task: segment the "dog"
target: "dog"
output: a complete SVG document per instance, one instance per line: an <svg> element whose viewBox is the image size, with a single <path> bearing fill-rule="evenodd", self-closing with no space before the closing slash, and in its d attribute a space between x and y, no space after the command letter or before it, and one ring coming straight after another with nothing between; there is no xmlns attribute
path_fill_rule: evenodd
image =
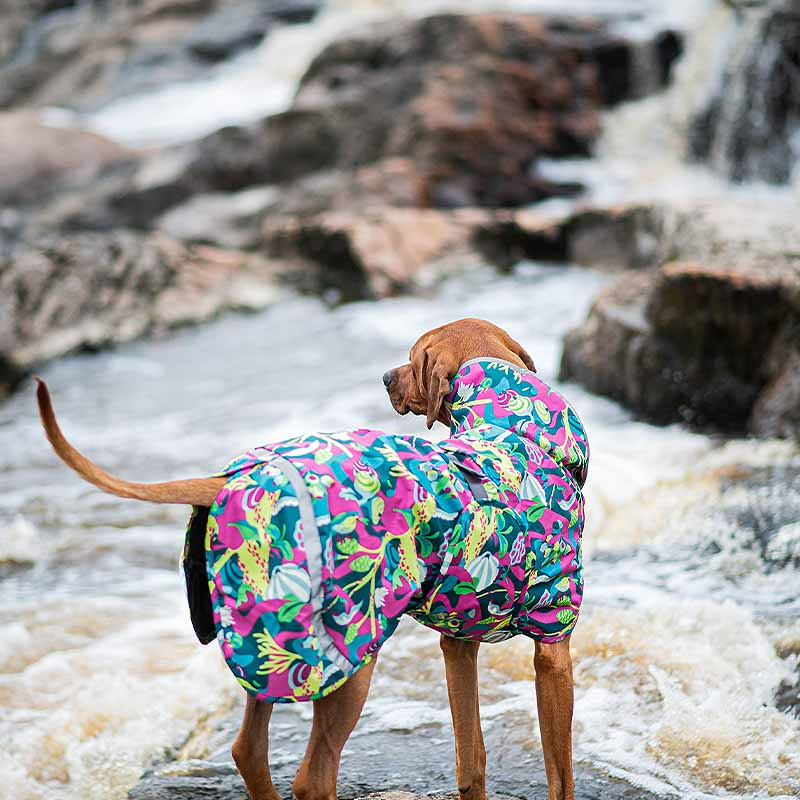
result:
<svg viewBox="0 0 800 800"><path fill-rule="evenodd" d="M312 731L292 788L298 800L334 800L341 752L360 715L380 648L406 613L440 633L456 747L456 781L462 800L484 800L486 757L479 718L477 661L478 645L522 634L534 640L535 685L549 800L574 799L571 740L573 688L569 643L582 598L581 540L584 516L583 496L589 453L585 430L573 408L536 376L532 358L507 332L484 320L462 319L427 332L412 346L409 362L384 374L383 382L396 412L424 415L429 429L438 421L450 427L452 436L436 444L420 437L392 435L369 429L303 436L257 448L237 458L213 477L158 483L134 483L111 476L81 454L63 437L45 383L39 380L37 399L44 429L57 454L85 480L119 497L193 505L183 553L193 624L202 642L216 637L230 669L248 693L243 722L231 751L252 800L279 800L268 766L268 725L274 702L314 701Z"/></svg>

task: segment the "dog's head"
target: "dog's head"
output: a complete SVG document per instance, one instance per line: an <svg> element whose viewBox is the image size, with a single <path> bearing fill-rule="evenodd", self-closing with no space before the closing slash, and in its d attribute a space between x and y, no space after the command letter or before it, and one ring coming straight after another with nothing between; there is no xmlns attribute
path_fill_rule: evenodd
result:
<svg viewBox="0 0 800 800"><path fill-rule="evenodd" d="M446 324L423 334L411 348L409 363L386 372L383 378L392 406L401 415L410 412L426 416L428 429L437 420L449 426L449 414L444 405L444 400L450 390L450 383L462 363L474 358L485 357L502 359L535 372L534 363L524 348L500 328L484 320L467 318Z"/></svg>

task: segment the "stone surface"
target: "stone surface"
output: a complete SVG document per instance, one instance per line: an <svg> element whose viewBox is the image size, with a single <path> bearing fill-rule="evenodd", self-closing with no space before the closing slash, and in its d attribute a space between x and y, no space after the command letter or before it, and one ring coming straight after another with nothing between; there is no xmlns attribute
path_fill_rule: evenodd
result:
<svg viewBox="0 0 800 800"><path fill-rule="evenodd" d="M225 308L257 308L272 302L278 293L280 266L254 255L202 246L187 246L160 234L142 234L120 230L110 234L88 233L42 237L15 249L12 255L0 261L0 394L8 390L33 366L55 356L81 349L92 349L126 341L142 335L209 318Z"/></svg>
<svg viewBox="0 0 800 800"><path fill-rule="evenodd" d="M670 244L664 210L644 205L623 205L615 207L580 211L571 217L566 224L564 234L567 241L567 259L577 264L601 269L638 268L649 267L661 263L668 257Z"/></svg>
<svg viewBox="0 0 800 800"><path fill-rule="evenodd" d="M31 3L5 0L0 8L4 23L0 41L0 107L56 105L87 110L119 97L176 81L197 78L213 64L259 42L274 22L302 22L312 17L319 5L312 0L144 0L134 3L121 0L100 3L69 0L35 0Z"/></svg>
<svg viewBox="0 0 800 800"><path fill-rule="evenodd" d="M298 272L305 280L314 279L322 289L337 288L346 299L362 296L382 297L428 283L443 273L461 269L478 259L471 245L474 227L487 219L487 214L479 209L447 210L384 207L360 212L329 212L311 217L274 219L268 217L263 232L266 253L280 259L301 259L311 267Z"/></svg>
<svg viewBox="0 0 800 800"><path fill-rule="evenodd" d="M799 436L794 365L800 355L800 282L790 275L775 277L742 268L723 268L693 263L671 263L651 272L625 277L606 289L595 303L586 322L566 336L560 376L576 380L627 405L647 419L657 423L684 421L693 426L735 433L753 432L762 435Z"/></svg>
<svg viewBox="0 0 800 800"><path fill-rule="evenodd" d="M0 112L0 204L41 203L43 198L53 192L59 182L71 177L91 180L104 165L129 158L130 154L126 149L100 136L87 132L56 127L44 123L37 114L29 111Z"/></svg>
<svg viewBox="0 0 800 800"><path fill-rule="evenodd" d="M342 800L457 800L459 796L455 785L453 740L449 726L429 725L417 730L385 730L373 728L365 735L356 730L343 752L336 795ZM241 701L232 712L209 724L203 722L175 757L148 770L129 794L130 800L192 800L206 797L218 800L243 800L244 787L233 766L229 750L241 720ZM547 794L542 755L538 746L529 746L525 730L509 730L507 724L484 724L488 762L487 786L490 800L545 800ZM310 723L300 715L278 707L270 720L270 740L280 752L271 765L272 776L280 797L292 797L290 786L306 745ZM576 767L576 800L655 800L655 795L607 775L601 770L582 764Z"/></svg>

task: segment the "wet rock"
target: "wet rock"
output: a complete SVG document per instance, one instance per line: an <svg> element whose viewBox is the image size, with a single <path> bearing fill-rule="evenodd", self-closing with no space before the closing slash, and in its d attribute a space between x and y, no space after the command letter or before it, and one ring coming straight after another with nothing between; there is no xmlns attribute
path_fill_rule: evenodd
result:
<svg viewBox="0 0 800 800"><path fill-rule="evenodd" d="M33 112L20 111L0 113L0 206L7 204L41 203L43 198L53 193L59 184L70 177L83 182L92 180L104 165L124 160L130 156L129 151L112 142L92 133L47 125Z"/></svg>
<svg viewBox="0 0 800 800"><path fill-rule="evenodd" d="M409 731L371 729L368 734L362 734L357 727L342 755L337 794L343 800L458 800L454 774L455 762L451 730L437 725ZM184 800L207 797L217 800L240 800L244 795L244 786L234 769L229 750L241 719L241 707L213 723L212 730L200 732L201 746L192 737L172 759L151 767L129 794L129 800ZM541 752L519 744L509 735L505 724L484 724L484 734L488 758L488 787L490 800L528 800L548 796ZM310 724L299 715L278 707L270 722L270 740L274 743L271 770L274 782L281 797L292 797L291 784L305 748ZM655 795L608 776L601 770L580 764L576 769L576 800L655 800ZM365 747L371 756L364 758Z"/></svg>
<svg viewBox="0 0 800 800"><path fill-rule="evenodd" d="M800 282L794 273L772 274L744 268L723 268L693 263L672 263L653 271L623 278L601 293L584 324L567 335L561 366L562 378L579 380L593 390L613 397L655 423L682 421L698 427L737 433L750 432L766 435L800 436L792 392L797 390L783 372L800 354Z"/></svg>
<svg viewBox="0 0 800 800"><path fill-rule="evenodd" d="M535 211L521 210L516 212L501 211L495 212L487 222L478 225L473 234L473 243L477 251L490 263L502 269L509 269L522 260L564 262L568 261L568 247L567 228L560 217L551 217Z"/></svg>
<svg viewBox="0 0 800 800"><path fill-rule="evenodd" d="M648 206L623 205L598 209L588 209L578 212L567 221L564 232L568 260L581 265L602 269L639 268L656 266L664 261L670 244L665 228L665 211Z"/></svg>
<svg viewBox="0 0 800 800"><path fill-rule="evenodd" d="M157 227L176 239L191 242L208 243L230 248L252 248L260 244L259 226L265 212L278 202L279 190L273 186L253 188L231 193L213 193L196 195L185 203L172 209L157 221Z"/></svg>
<svg viewBox="0 0 800 800"><path fill-rule="evenodd" d="M297 108L335 108L346 104L358 111L345 120L344 138L360 144L358 157L372 161L376 144L384 155L412 157L427 180L427 206L514 206L552 195L529 171L538 156L586 155L599 131L599 108L630 96L633 83L630 43L609 33L599 22L489 14L471 16L439 15L338 41L321 52L304 75L296 101Z"/></svg>
<svg viewBox="0 0 800 800"><path fill-rule="evenodd" d="M0 41L0 53L4 49L7 57L0 67L0 107L19 105L56 105L82 109L93 108L118 97L201 75L212 64L260 41L274 22L302 22L312 17L319 5L311 0L149 0L133 3L117 0L108 3L34 2L29 9L13 0L5 0L12 5L11 29Z"/></svg>
<svg viewBox="0 0 800 800"><path fill-rule="evenodd" d="M322 171L338 176L342 193L361 180L356 172L372 164L406 161L414 175L413 196L400 202L426 207L517 206L548 197L574 194L576 185L556 185L535 174L537 156L587 155L600 129L599 109L633 93L632 57L622 58L635 45L608 32L601 22L544 19L527 15L443 15L382 25L331 44L310 64L291 109L250 125L226 127L187 147L155 156L141 168L150 173L164 160L183 164L157 186L140 187L138 175L109 188L104 209L114 208L123 224L144 225L189 194L229 192L269 183L288 184ZM384 204L396 202L391 187L386 183Z"/></svg>
<svg viewBox="0 0 800 800"><path fill-rule="evenodd" d="M800 8L795 0L773 0L755 8L748 8L731 21L731 30L727 38L726 67L711 98L694 119L690 137L690 149L695 157L709 162L722 173L738 181L756 179L779 183L789 182L800 155L798 136L800 128Z"/></svg>
<svg viewBox="0 0 800 800"><path fill-rule="evenodd" d="M199 246L189 247L160 234L146 235L120 230L110 234L85 233L68 236L46 235L18 247L0 262L0 392L6 392L35 364L75 350L103 347L180 325L206 320L225 308L257 308L272 302L276 298L279 266L257 256Z"/></svg>
<svg viewBox="0 0 800 800"><path fill-rule="evenodd" d="M313 280L323 291L334 287L346 300L364 296L379 297L429 283L442 274L458 270L478 260L471 245L474 227L488 219L484 211L472 209L445 211L426 209L386 207L358 212L328 212L311 217L267 219L263 231L264 248L269 255L284 260L300 259L308 264L308 268L297 271L304 281Z"/></svg>

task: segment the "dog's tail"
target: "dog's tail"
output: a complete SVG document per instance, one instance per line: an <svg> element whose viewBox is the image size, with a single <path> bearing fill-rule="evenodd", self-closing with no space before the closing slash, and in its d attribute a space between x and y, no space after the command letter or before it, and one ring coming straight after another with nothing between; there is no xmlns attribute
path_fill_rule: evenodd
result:
<svg viewBox="0 0 800 800"><path fill-rule="evenodd" d="M104 491L122 497L168 504L187 504L209 507L226 482L224 477L201 478L157 483L136 483L123 480L109 474L90 461L68 442L58 425L47 386L41 379L36 378L38 383L37 396L40 417L48 439L59 457L83 478Z"/></svg>

